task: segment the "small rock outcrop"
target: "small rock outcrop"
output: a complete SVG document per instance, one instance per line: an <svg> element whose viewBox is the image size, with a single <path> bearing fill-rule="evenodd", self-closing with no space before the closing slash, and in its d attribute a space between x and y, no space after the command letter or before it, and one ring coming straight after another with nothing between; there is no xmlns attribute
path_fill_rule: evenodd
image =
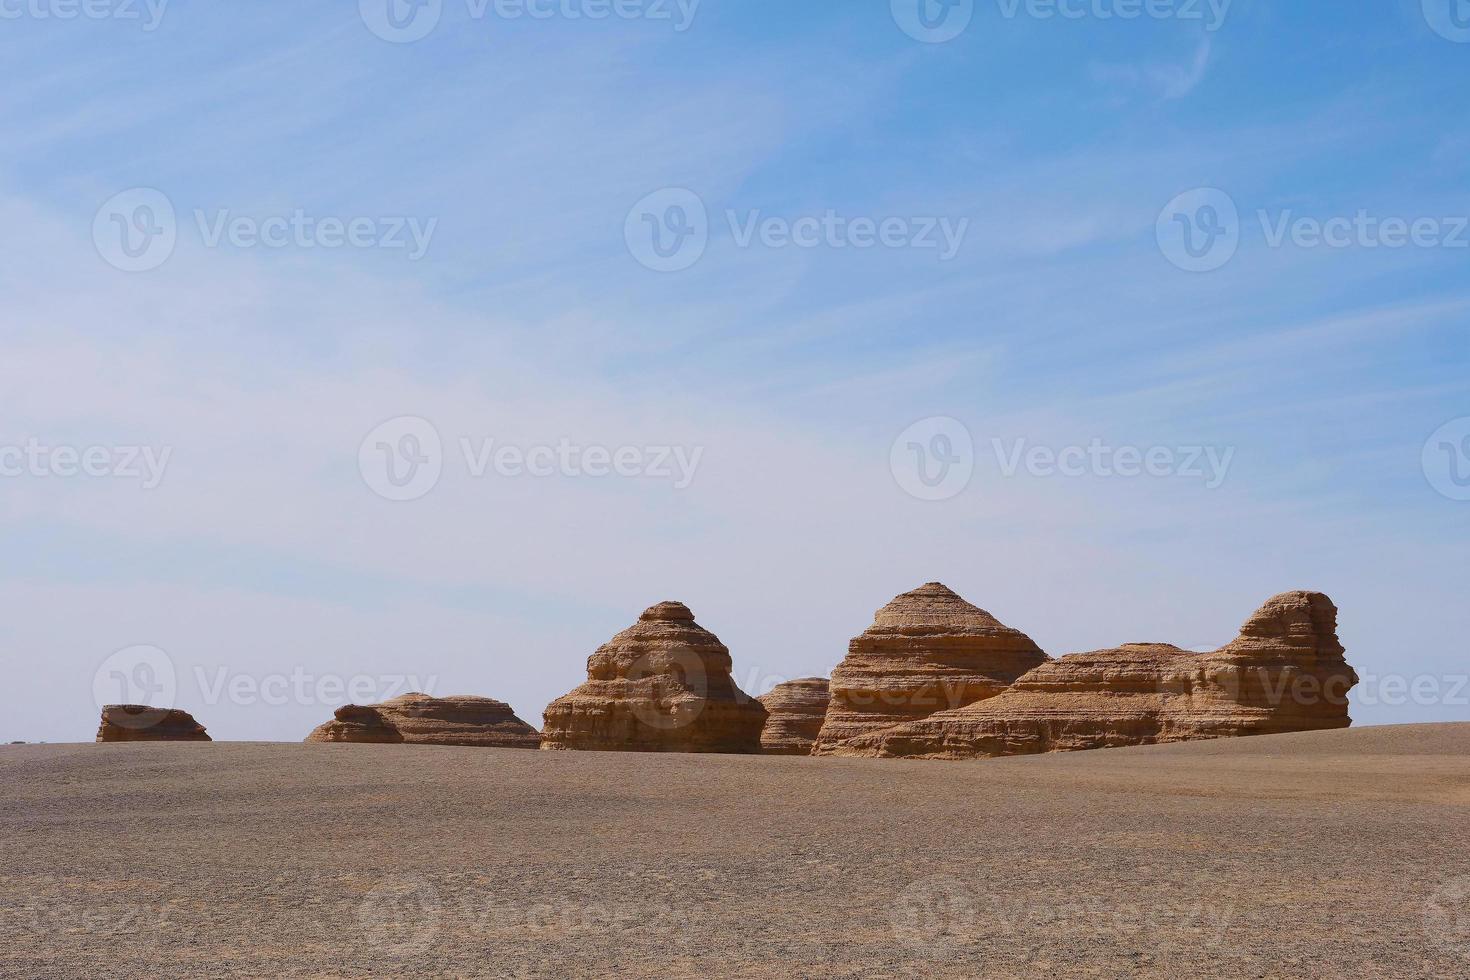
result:
<svg viewBox="0 0 1470 980"><path fill-rule="evenodd" d="M855 740L849 747L853 753L887 757L954 759L1092 749L1191 740L1343 728L1350 726L1347 695L1358 680L1336 635L1337 609L1325 594L1298 591L1275 596L1248 619L1236 640L1215 652L1195 653L1165 644L1136 644L1068 656L1039 666L998 697Z"/></svg>
<svg viewBox="0 0 1470 980"><path fill-rule="evenodd" d="M644 611L636 623L599 648L587 661L587 682L547 706L541 748L555 750L740 753L758 753L767 710L739 689L733 680L731 654L716 636L697 624L691 611L680 602L662 602Z"/></svg>
<svg viewBox="0 0 1470 980"><path fill-rule="evenodd" d="M187 712L176 709L166 709L137 705L108 705L103 708L96 743L154 741L176 741L207 742L212 741L206 730Z"/></svg>
<svg viewBox="0 0 1470 980"><path fill-rule="evenodd" d="M777 755L809 755L825 718L829 699L829 681L824 678L805 678L780 684L758 699L767 710L767 719L761 735L761 753Z"/></svg>
<svg viewBox="0 0 1470 980"><path fill-rule="evenodd" d="M813 754L845 754L844 744L849 740L996 696L1024 674L1048 659L1028 636L999 622L989 613L969 603L942 584L931 583L896 598L877 612L872 626L850 642L847 656L832 673L829 706Z"/></svg>
<svg viewBox="0 0 1470 980"><path fill-rule="evenodd" d="M336 742L390 744L403 743L410 744L535 749L539 746L540 735L534 728L516 716L508 704L494 699L467 695L438 698L419 693L410 693L373 706L347 705L336 710L334 718L315 729L307 738L306 742Z"/></svg>

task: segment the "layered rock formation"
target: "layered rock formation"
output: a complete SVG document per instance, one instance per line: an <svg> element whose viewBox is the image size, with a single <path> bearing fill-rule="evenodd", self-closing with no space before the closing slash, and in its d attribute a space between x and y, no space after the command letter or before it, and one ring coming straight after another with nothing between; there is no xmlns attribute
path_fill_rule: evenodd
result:
<svg viewBox="0 0 1470 980"><path fill-rule="evenodd" d="M333 720L321 725L306 738L309 742L393 743L534 749L538 748L540 735L533 727L517 717L506 703L488 698L472 696L455 696L436 698L420 693L410 693L374 706L347 705L336 710Z"/></svg>
<svg viewBox="0 0 1470 980"><path fill-rule="evenodd" d="M780 684L758 699L768 712L760 740L762 754L789 755L809 755L823 723L829 702L829 681L824 678L806 678Z"/></svg>
<svg viewBox="0 0 1470 980"><path fill-rule="evenodd" d="M1325 594L1292 592L1274 597L1248 619L1236 640L1212 653L1194 653L1166 644L1136 644L1068 656L1039 666L998 697L855 740L848 747L854 754L920 758L970 758L1138 745L1187 740L1343 728L1349 726L1347 694L1358 680L1336 635L1337 609Z"/></svg>
<svg viewBox="0 0 1470 980"><path fill-rule="evenodd" d="M546 707L542 744L543 749L744 753L758 752L766 709L739 689L731 676L732 661L728 649L712 634L698 625L689 609L680 602L664 602L647 609L636 623L599 648L587 661L588 681Z"/></svg>
<svg viewBox="0 0 1470 980"><path fill-rule="evenodd" d="M188 713L177 709L164 709L138 705L109 705L102 708L100 725L96 738L98 743L152 741L182 741L205 742L212 741L205 728Z"/></svg>
<svg viewBox="0 0 1470 980"><path fill-rule="evenodd" d="M828 709L813 754L844 754L844 742L997 695L1024 674L1048 659L1028 636L1005 625L939 583L930 583L894 599L876 613L873 625L850 642L847 657L832 674Z"/></svg>

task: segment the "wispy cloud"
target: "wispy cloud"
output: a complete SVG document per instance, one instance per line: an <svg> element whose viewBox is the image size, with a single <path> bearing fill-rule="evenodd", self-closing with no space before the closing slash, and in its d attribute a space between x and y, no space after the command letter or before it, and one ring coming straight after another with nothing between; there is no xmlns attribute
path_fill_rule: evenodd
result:
<svg viewBox="0 0 1470 980"><path fill-rule="evenodd" d="M1140 63L1117 63L1095 62L1090 66L1093 79L1102 84L1116 87L1130 93L1141 93L1165 100L1177 100L1186 97L1206 79L1212 58L1213 40L1208 34L1198 42L1191 57L1182 61L1155 61Z"/></svg>

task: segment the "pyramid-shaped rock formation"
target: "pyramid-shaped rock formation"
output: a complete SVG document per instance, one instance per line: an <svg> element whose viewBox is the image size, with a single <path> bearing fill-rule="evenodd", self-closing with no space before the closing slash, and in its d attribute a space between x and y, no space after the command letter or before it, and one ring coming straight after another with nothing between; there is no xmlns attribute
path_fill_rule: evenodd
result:
<svg viewBox="0 0 1470 980"><path fill-rule="evenodd" d="M767 719L761 735L761 750L763 754L788 755L809 755L823 723L829 701L829 681L824 678L806 678L780 684L758 699L767 710Z"/></svg>
<svg viewBox="0 0 1470 980"><path fill-rule="evenodd" d="M1039 666L998 697L855 740L849 747L857 754L891 757L954 759L1116 747L1188 740L1343 728L1349 726L1347 694L1359 679L1347 662L1336 632L1337 609L1325 594L1298 591L1274 596L1245 623L1238 638L1215 652L1200 654L1164 644L1136 644L1068 656Z"/></svg>
<svg viewBox="0 0 1470 980"><path fill-rule="evenodd" d="M820 755L847 754L844 745L849 740L998 695L1022 675L1046 661L1046 656L1028 636L999 622L987 612L967 602L941 583L931 583L899 596L876 613L874 624L850 642L847 657L832 673L830 703L813 752Z"/></svg>
<svg viewBox="0 0 1470 980"><path fill-rule="evenodd" d="M420 693L410 693L374 706L347 705L336 710L333 720L322 724L307 737L306 742L391 743L502 748L535 749L539 747L540 734L531 726L516 716L508 704L494 699L466 695L437 698Z"/></svg>
<svg viewBox="0 0 1470 980"><path fill-rule="evenodd" d="M139 705L109 705L102 708L100 725L96 738L97 743L152 741L178 741L207 742L212 741L205 728L188 713L177 709L165 709Z"/></svg>
<svg viewBox="0 0 1470 980"><path fill-rule="evenodd" d="M547 706L541 748L579 750L747 753L757 753L767 711L738 688L731 675L732 663L729 651L716 636L699 626L690 610L680 602L662 602L646 610L636 623L599 648L587 661L588 681Z"/></svg>

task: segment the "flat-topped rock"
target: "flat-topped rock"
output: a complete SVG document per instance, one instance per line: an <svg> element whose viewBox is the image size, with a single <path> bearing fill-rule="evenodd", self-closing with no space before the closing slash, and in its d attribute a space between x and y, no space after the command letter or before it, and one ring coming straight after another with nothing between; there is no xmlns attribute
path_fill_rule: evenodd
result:
<svg viewBox="0 0 1470 980"><path fill-rule="evenodd" d="M212 741L205 728L187 712L177 709L166 709L137 705L108 705L102 709L99 729L96 738L97 743L153 741L182 741L205 742Z"/></svg>
<svg viewBox="0 0 1470 980"><path fill-rule="evenodd" d="M1346 696L1359 679L1347 662L1336 632L1337 609L1326 595L1312 592L1291 592L1274 597L1249 618L1235 641L1211 653L1195 653L1166 644L1135 644L1063 657L1036 668L995 698L857 739L849 747L852 753L890 757L952 759L1106 748L1188 740L1345 728L1351 724Z"/></svg>
<svg viewBox="0 0 1470 980"><path fill-rule="evenodd" d="M809 755L811 751L824 720L829 700L829 681L824 678L805 678L780 684L758 699L767 710L767 719L761 735L761 750L763 754L789 755Z"/></svg>
<svg viewBox="0 0 1470 980"><path fill-rule="evenodd" d="M546 708L541 748L573 750L750 753L758 752L767 711L737 687L731 675L732 663L729 650L711 633L698 625L688 607L678 602L662 602L645 610L633 625L596 650L587 662L587 682L552 703Z"/></svg>
<svg viewBox="0 0 1470 980"><path fill-rule="evenodd" d="M1027 635L1007 626L940 583L931 583L899 596L876 613L873 625L850 642L847 656L833 672L830 685L830 703L813 754L845 754L844 742L947 710L957 708L998 695L1022 675L1046 661L1046 656Z"/></svg>
<svg viewBox="0 0 1470 980"><path fill-rule="evenodd" d="M347 705L337 709L332 720L320 726L307 737L307 742L396 743L432 745L535 749L539 747L540 735L534 728L516 716L508 704L491 698L463 695L438 698L420 693L410 693L373 706Z"/></svg>

